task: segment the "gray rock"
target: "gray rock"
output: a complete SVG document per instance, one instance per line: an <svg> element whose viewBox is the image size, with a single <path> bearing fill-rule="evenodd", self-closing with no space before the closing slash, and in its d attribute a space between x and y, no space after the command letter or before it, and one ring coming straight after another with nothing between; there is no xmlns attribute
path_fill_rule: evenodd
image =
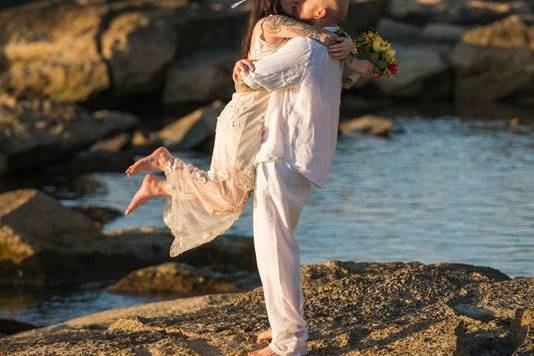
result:
<svg viewBox="0 0 534 356"><path fill-rule="evenodd" d="M96 279L105 279L149 265L167 260L170 239L168 234L158 234L154 232L140 236L126 234L118 235L103 235L91 219L62 205L47 195L35 190L25 189L8 192L0 195L0 284L11 285L26 285L39 286L80 283L85 280Z"/></svg>
<svg viewBox="0 0 534 356"><path fill-rule="evenodd" d="M377 30L380 35L384 38L394 43L397 42L406 42L413 43L421 40L421 27L411 24L394 20L389 18L383 18L379 20L377 26Z"/></svg>
<svg viewBox="0 0 534 356"><path fill-rule="evenodd" d="M530 8L525 1L513 1L499 2L479 0L439 0L430 2L418 0L392 0L390 4L390 15L394 18L418 24L424 24L430 22L442 22L466 25L486 24L505 17L515 14L526 14L530 12Z"/></svg>
<svg viewBox="0 0 534 356"><path fill-rule="evenodd" d="M132 133L121 133L121 134L108 138L100 140L94 143L88 150L95 152L116 153L126 148L131 143L132 139Z"/></svg>
<svg viewBox="0 0 534 356"><path fill-rule="evenodd" d="M52 163L57 162L82 150L99 140L132 129L137 123L137 119L132 115L120 112L110 111L97 111L92 113L74 104L57 103L46 99L28 98L17 98L13 96L15 106L0 103L0 150L7 159L7 166L10 172L19 171L37 170Z"/></svg>
<svg viewBox="0 0 534 356"><path fill-rule="evenodd" d="M346 17L342 24L343 29L353 36L363 31L367 31L371 27L375 27L381 18L387 15L389 0L352 0Z"/></svg>
<svg viewBox="0 0 534 356"><path fill-rule="evenodd" d="M175 63L169 70L167 76L163 97L164 104L169 106L186 103L195 102L205 102L217 99L221 99L226 100L230 98L234 90L233 83L231 75L235 61L238 58L237 53L228 51L208 51L199 53Z"/></svg>
<svg viewBox="0 0 534 356"><path fill-rule="evenodd" d="M93 221L93 222L98 229L102 229L105 224L119 217L123 216L123 212L116 209L105 207L93 206L89 206L85 205L81 206L72 207L72 209L86 216Z"/></svg>
<svg viewBox="0 0 534 356"><path fill-rule="evenodd" d="M156 134L165 146L176 147L183 149L188 149L196 147L205 141L209 137L214 134L218 117L224 107L223 102L217 101L209 106L202 107L187 115L167 125Z"/></svg>
<svg viewBox="0 0 534 356"><path fill-rule="evenodd" d="M143 228L127 230L118 230L103 235L93 221L84 215L62 205L51 197L36 190L24 189L0 194L0 285L20 285L43 286L65 284L75 284L90 280L100 280L118 277L140 268L168 261L168 252L173 238L166 229ZM179 256L176 261L199 267L210 265L222 265L235 270L256 271L256 264L252 239L235 236L221 236L209 244L190 250Z"/></svg>
<svg viewBox="0 0 534 356"><path fill-rule="evenodd" d="M231 293L241 291L260 285L259 275L222 266L216 266L194 267L187 264L176 262L169 262L160 265L147 267L133 272L122 278L113 285L107 289L111 292L131 294L172 294L178 296L188 296L218 293Z"/></svg>
<svg viewBox="0 0 534 356"><path fill-rule="evenodd" d="M170 21L165 21L165 17L155 15L151 13L133 12L134 11L121 14L113 19L106 30L101 36L102 55L109 65L112 76L112 82L115 95L120 96L127 96L137 94L150 93L162 85L162 70L175 57L177 35Z"/></svg>
<svg viewBox="0 0 534 356"><path fill-rule="evenodd" d="M489 101L513 97L529 96L534 89L534 63L532 59L534 55L534 29L532 19L512 16L505 19L486 26L475 28L465 33L461 42L456 46L452 55L452 61L456 76L455 95L458 100L469 101Z"/></svg>
<svg viewBox="0 0 534 356"><path fill-rule="evenodd" d="M381 136L387 136L390 134L394 127L393 121L389 119L384 118L373 115L365 115L365 116L343 121L339 124L340 131L347 135L351 135L355 133L368 133L372 135Z"/></svg>
<svg viewBox="0 0 534 356"><path fill-rule="evenodd" d="M0 37L0 47L6 60L5 82L3 85L19 91L31 90L41 95L51 97L57 100L73 102L86 100L94 94L102 91L109 87L110 82L107 65L100 55L97 40L105 10L101 7L86 8L77 6L70 2L55 2L39 1L23 7L6 9L0 13L0 27L3 33Z"/></svg>
<svg viewBox="0 0 534 356"><path fill-rule="evenodd" d="M392 79L384 78L378 80L374 83L385 95L393 97L418 99L423 98L432 98L447 99L451 98L452 86L452 81L449 64L447 62L443 53L447 51L447 47L442 47L418 45L396 45L395 47L399 71L396 77Z"/></svg>
<svg viewBox="0 0 534 356"><path fill-rule="evenodd" d="M222 11L216 6L191 4L186 0L161 0L82 1L70 0L52 2L41 0L26 5L4 9L0 12L0 52L0 87L34 93L61 101L78 102L101 100L104 95L115 94L113 99L130 98L139 95L160 93L166 76L166 71L170 63L207 49L225 49L236 50L239 46L242 28L248 15L243 11Z"/></svg>
<svg viewBox="0 0 534 356"><path fill-rule="evenodd" d="M461 39L463 34L467 29L466 27L458 25L443 23L429 23L424 26L421 34L424 39L429 41L436 42L441 42L453 44L457 42Z"/></svg>

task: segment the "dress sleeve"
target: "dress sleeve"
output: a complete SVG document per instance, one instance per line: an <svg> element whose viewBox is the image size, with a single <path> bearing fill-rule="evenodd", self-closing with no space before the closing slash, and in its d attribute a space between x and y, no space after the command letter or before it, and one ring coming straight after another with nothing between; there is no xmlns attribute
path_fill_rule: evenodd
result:
<svg viewBox="0 0 534 356"><path fill-rule="evenodd" d="M245 84L252 89L264 88L270 91L294 85L301 81L307 68L310 64L311 50L310 39L299 37L290 40L276 51L253 63L256 69L252 72L247 72L242 74L242 79Z"/></svg>

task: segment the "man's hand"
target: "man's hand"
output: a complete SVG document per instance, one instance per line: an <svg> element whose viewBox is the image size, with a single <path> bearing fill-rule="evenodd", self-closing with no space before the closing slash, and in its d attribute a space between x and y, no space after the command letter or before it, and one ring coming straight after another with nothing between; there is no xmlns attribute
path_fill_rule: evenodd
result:
<svg viewBox="0 0 534 356"><path fill-rule="evenodd" d="M337 42L327 47L328 48L329 53L334 59L341 60L345 58L350 54L353 47L353 42L350 38L337 37L336 41Z"/></svg>
<svg viewBox="0 0 534 356"><path fill-rule="evenodd" d="M234 82L238 82L237 81L241 72L243 71L247 72L248 71L254 71L254 66L252 62L247 59L240 59L234 65L232 77Z"/></svg>

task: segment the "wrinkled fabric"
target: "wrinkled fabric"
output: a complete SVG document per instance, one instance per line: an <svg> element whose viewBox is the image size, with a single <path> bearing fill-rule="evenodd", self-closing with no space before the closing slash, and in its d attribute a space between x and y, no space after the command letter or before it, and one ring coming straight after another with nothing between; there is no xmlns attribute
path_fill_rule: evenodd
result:
<svg viewBox="0 0 534 356"><path fill-rule="evenodd" d="M262 138L262 144L256 156L255 163L281 158L306 177L317 187L324 187L329 173L337 142L342 73L341 62L330 57L327 48L318 42L308 38L298 37L290 40L277 51L266 56L254 63L256 69L243 77L244 82L252 88L263 88L272 92L265 116L265 127ZM335 31L335 27L325 29Z"/></svg>
<svg viewBox="0 0 534 356"><path fill-rule="evenodd" d="M165 168L166 184L171 195L165 199L163 219L174 237L169 256L174 257L186 251L212 240L229 229L240 216L246 207L250 191L254 188L254 171L253 160L259 148L266 110L270 94L262 89L248 93L234 93L231 100L225 107L217 119L214 148L210 168L207 172L185 162L178 157L174 157ZM268 44L254 35L249 58L256 60L269 53L274 51L279 47Z"/></svg>
<svg viewBox="0 0 534 356"><path fill-rule="evenodd" d="M281 160L258 163L256 174L256 187L254 191L253 225L254 229L254 244L258 269L262 283L268 318L272 331L273 338L269 346L277 355L291 356L304 355L307 350L308 333L304 316L304 299L301 286L300 267L300 253L298 243L294 236L298 223L301 211L309 195L311 184L304 176L290 168L287 163Z"/></svg>
<svg viewBox="0 0 534 356"><path fill-rule="evenodd" d="M175 157L164 170L166 177L166 183L171 196L166 199L163 215L163 220L175 238L170 249L170 256L175 257L181 253L207 242L224 233L239 217L246 206L248 194L253 188L254 171L250 169L236 169L222 172L212 171L205 171L186 163Z"/></svg>

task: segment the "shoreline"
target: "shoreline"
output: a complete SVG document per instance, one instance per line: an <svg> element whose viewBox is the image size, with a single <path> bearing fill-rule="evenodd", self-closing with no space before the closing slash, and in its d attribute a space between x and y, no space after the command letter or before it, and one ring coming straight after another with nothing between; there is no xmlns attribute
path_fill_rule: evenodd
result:
<svg viewBox="0 0 534 356"><path fill-rule="evenodd" d="M534 351L531 331L534 312L534 278L524 277L511 278L492 268L461 264L383 263L361 263L342 261L327 261L320 264L302 266L306 321L310 330L309 349L311 355L428 353L452 354L459 351L477 354L490 351L508 354ZM11 355L58 352L64 355L99 352L130 355L146 352L151 354L206 355L214 354L239 355L257 348L254 342L257 333L268 327L261 286L249 291L232 294L216 294L143 304L136 306L109 310L73 319L54 325L0 338L0 349Z"/></svg>

